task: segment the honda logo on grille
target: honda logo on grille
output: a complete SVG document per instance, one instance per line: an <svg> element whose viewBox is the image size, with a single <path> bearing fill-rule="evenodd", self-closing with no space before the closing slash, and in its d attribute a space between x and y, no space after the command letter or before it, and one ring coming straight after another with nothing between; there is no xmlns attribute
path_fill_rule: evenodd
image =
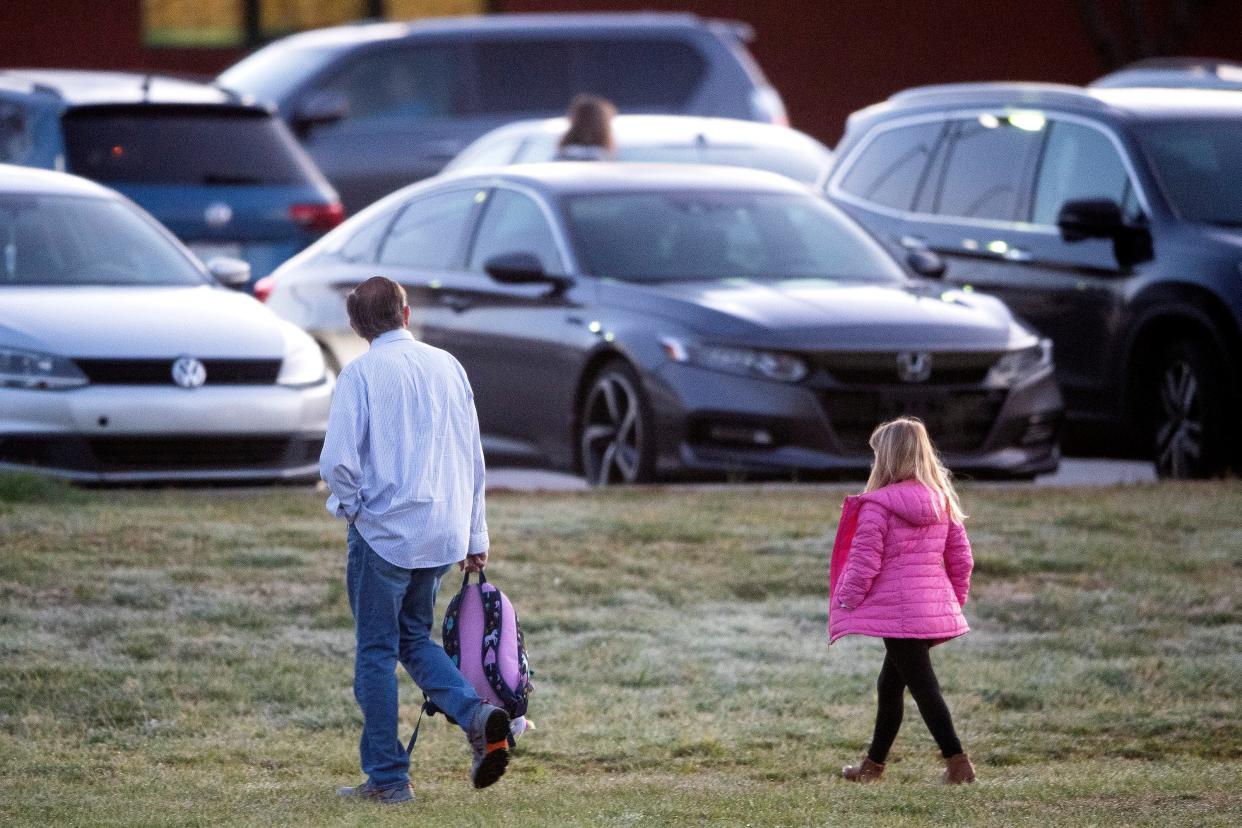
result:
<svg viewBox="0 0 1242 828"><path fill-rule="evenodd" d="M902 352L897 354L897 371L898 377L901 381L911 383L925 382L930 376L932 371L932 355L927 352Z"/></svg>
<svg viewBox="0 0 1242 828"><path fill-rule="evenodd" d="M172 378L177 385L186 389L192 389L202 386L206 380L206 370L204 364L197 359L188 356L177 359L172 365Z"/></svg>

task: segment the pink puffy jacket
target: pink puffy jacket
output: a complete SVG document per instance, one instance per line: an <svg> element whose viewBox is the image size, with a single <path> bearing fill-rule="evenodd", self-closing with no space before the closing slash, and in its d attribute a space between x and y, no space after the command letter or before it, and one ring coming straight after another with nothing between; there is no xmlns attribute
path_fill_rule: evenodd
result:
<svg viewBox="0 0 1242 828"><path fill-rule="evenodd" d="M838 543L849 543L843 569L834 577L830 593L830 642L850 633L882 637L934 639L937 644L969 631L961 609L967 600L973 561L965 529L938 508L944 499L917 481L909 479L847 500L838 532L848 533L857 518L852 540L839 536Z"/></svg>

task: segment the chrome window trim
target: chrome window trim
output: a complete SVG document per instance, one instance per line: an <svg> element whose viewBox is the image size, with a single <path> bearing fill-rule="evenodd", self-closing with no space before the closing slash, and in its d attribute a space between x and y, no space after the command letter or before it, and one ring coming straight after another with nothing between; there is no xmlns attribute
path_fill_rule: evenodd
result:
<svg viewBox="0 0 1242 828"><path fill-rule="evenodd" d="M1140 183L1132 161L1114 130L1093 119L1070 113L1033 106L978 107L976 108L947 110L895 118L871 130L833 171L824 190L833 198L879 214L902 220L958 225L966 225L989 229L1003 229L1060 235L1057 226L1020 221L946 216L888 207L841 190L840 182L878 135L896 129L932 122L947 122L976 118L983 114L1006 115L1015 111L1038 110L1049 122L1064 121L1074 123L1094 129L1107 137L1120 157L1140 206L1147 217L1152 214L1150 202Z"/></svg>

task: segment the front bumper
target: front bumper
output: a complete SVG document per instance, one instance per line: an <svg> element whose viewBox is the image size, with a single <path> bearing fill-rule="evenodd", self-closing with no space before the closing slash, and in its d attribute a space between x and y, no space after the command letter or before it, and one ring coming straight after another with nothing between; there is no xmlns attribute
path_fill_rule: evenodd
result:
<svg viewBox="0 0 1242 828"><path fill-rule="evenodd" d="M101 385L61 392L0 389L0 469L36 471L78 481L119 483L180 481L302 480L318 477L318 457L326 427L333 383L327 381L311 387L253 386L208 386L188 391L173 387Z"/></svg>
<svg viewBox="0 0 1242 828"><path fill-rule="evenodd" d="M1009 389L982 385L836 387L810 384L791 385L718 373L671 362L652 375L648 385L657 433L657 470L664 476L735 473L763 476L798 474L810 476L856 475L868 472L873 456L865 440L879 422L904 414L922 417L946 464L957 474L979 477L1028 477L1057 470L1060 461L1059 434L1064 405L1051 369L1041 369Z"/></svg>

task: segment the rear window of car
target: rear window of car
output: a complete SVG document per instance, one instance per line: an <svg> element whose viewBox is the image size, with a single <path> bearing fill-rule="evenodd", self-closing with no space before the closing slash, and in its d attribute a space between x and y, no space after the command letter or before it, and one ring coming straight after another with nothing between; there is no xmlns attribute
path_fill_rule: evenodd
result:
<svg viewBox="0 0 1242 828"><path fill-rule="evenodd" d="M63 119L68 170L100 182L212 185L299 185L313 182L313 172L301 157L294 140L281 121L270 114L224 108L223 107L149 107L112 108L71 110Z"/></svg>
<svg viewBox="0 0 1242 828"><path fill-rule="evenodd" d="M671 112L683 108L698 90L706 73L706 62L695 46L676 39L602 38L579 39L544 38L479 41L474 51L479 81L478 98L481 111L490 114L548 114L562 112L576 93L591 93L607 97L622 111Z"/></svg>

